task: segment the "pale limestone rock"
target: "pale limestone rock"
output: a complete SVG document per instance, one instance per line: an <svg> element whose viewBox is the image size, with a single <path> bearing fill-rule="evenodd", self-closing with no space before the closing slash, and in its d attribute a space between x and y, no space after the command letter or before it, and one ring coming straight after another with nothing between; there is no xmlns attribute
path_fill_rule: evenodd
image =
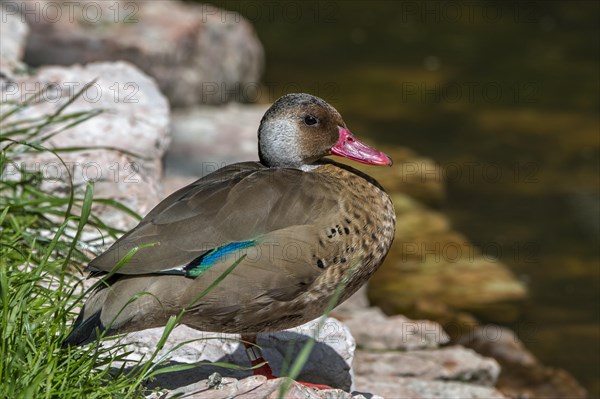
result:
<svg viewBox="0 0 600 399"><path fill-rule="evenodd" d="M95 82L81 96L66 108L63 115L81 112L92 112L97 114L77 125L60 132L71 121L55 124L43 130L42 136L52 135L43 145L58 152L66 166L52 153L27 152L17 158L16 165L11 165L5 172L8 178L18 178L17 165L39 171L50 180L44 181L44 187L54 192L63 192L69 189L68 181L72 179L75 188L81 193L89 180L95 182L95 198L108 198L117 200L142 215L148 212L161 198L159 181L162 173L161 158L168 145L169 111L166 99L162 96L153 80L130 64L123 62L111 63L98 63L81 66L40 68L34 76L19 76L2 86L2 105L0 112L5 113L14 108L10 101L22 102L38 92L42 101L23 108L6 119L6 123L17 122L52 114L88 83ZM115 211L106 205L96 204L94 212L112 227L124 229L132 228L136 222L134 218ZM105 147L100 149L83 149L67 152L59 152L64 148L99 147Z"/></svg>
<svg viewBox="0 0 600 399"><path fill-rule="evenodd" d="M124 60L131 62L156 79L160 88L174 106L190 105L199 103L218 104L234 100L240 101L255 100L264 63L263 48L250 23L239 14L223 10L207 4L186 3L178 1L134 1L130 0L61 2L49 0L28 0L14 3L20 4L31 28L25 59L32 66L52 64L67 65L87 62ZM51 13L46 10L54 6L59 10Z"/></svg>
<svg viewBox="0 0 600 399"><path fill-rule="evenodd" d="M233 378L223 377L220 389L211 386L208 380L203 380L193 384L175 389L162 397L158 395L149 396L148 399L153 399L172 398L179 394L184 394L186 398L193 399L228 399L234 397L238 399L278 399L281 387L286 381L284 378L269 380L262 376L252 376L240 380ZM358 394L351 394L338 389L333 389L317 390L301 385L293 380L286 392L285 398L296 399L296 398L309 399L365 399L365 396ZM382 399L375 396L370 396L371 399Z"/></svg>
<svg viewBox="0 0 600 399"><path fill-rule="evenodd" d="M170 176L175 175L192 175L198 178L208 174L222 167L235 162L258 160L258 129L261 119L268 107L264 105L245 105L233 103L219 107L211 106L200 106L174 111L172 117L172 142L165 158L166 175Z"/></svg>
<svg viewBox="0 0 600 399"><path fill-rule="evenodd" d="M485 358L468 349L457 346L431 350L421 350L406 352L374 352L358 351L355 360L355 374L360 375L368 375L378 378L378 376L413 377L425 380L455 381L493 387L497 380L500 370L498 363L490 358Z"/></svg>
<svg viewBox="0 0 600 399"><path fill-rule="evenodd" d="M19 12L14 6L14 3L2 2L0 5L0 38L1 42L0 49L0 73L6 77L13 76L13 72L18 69L25 67L21 61L24 53L25 44L29 29Z"/></svg>
<svg viewBox="0 0 600 399"><path fill-rule="evenodd" d="M457 382L434 381L415 378L392 377L388 376L377 379L373 379L370 377L356 376L356 384L359 391L364 391L371 392L375 395L380 395L387 399L506 399L506 397L493 388Z"/></svg>
<svg viewBox="0 0 600 399"><path fill-rule="evenodd" d="M443 330L439 324L429 321L421 320L415 321L400 315L388 317L377 307L371 307L366 309L357 310L342 319L354 336L358 345L361 349L384 350L412 350L436 347L449 341L449 337ZM377 324L377 328L372 327Z"/></svg>

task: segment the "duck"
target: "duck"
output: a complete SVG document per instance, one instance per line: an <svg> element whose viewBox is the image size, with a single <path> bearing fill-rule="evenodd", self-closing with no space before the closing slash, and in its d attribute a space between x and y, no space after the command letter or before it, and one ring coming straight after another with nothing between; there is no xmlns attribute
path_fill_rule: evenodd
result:
<svg viewBox="0 0 600 399"><path fill-rule="evenodd" d="M275 378L255 343L257 333L278 331L298 326L321 316L336 294L339 304L356 292L382 264L393 242L395 231L395 211L390 197L376 180L364 173L327 157L334 155L364 164L388 166L393 162L385 153L365 144L353 135L336 109L321 98L305 93L291 93L276 100L262 117L258 130L259 161L235 163L224 167L176 191L153 208L139 223L88 264L87 269L93 276L106 275L106 281L91 293L63 344L79 346L97 340L100 336L127 333L161 326L185 309L179 322L200 331L241 334L250 362L256 367L253 373Z"/></svg>

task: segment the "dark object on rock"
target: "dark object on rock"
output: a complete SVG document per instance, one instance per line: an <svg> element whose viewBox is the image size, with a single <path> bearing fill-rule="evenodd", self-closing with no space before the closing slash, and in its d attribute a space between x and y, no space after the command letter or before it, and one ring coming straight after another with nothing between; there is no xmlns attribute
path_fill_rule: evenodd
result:
<svg viewBox="0 0 600 399"><path fill-rule="evenodd" d="M212 389L219 390L223 389L222 378L222 377L218 372L214 372L208 377L208 381L207 385L209 389Z"/></svg>

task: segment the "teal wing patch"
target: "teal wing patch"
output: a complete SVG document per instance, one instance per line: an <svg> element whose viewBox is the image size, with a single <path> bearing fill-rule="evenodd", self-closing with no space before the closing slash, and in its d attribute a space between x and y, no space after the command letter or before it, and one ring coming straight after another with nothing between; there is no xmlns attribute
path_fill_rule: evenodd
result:
<svg viewBox="0 0 600 399"><path fill-rule="evenodd" d="M246 249L256 245L256 240L249 240L247 241L233 242L214 249L201 256L188 264L184 269L186 277L196 278L202 275L207 270L226 256L234 252Z"/></svg>

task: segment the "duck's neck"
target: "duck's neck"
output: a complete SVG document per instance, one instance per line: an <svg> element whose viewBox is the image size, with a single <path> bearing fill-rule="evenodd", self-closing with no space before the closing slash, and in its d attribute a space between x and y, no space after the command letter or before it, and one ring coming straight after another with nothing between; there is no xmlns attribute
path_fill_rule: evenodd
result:
<svg viewBox="0 0 600 399"><path fill-rule="evenodd" d="M312 171L317 168L324 163L320 160L312 164L301 164L279 163L275 163L269 162L269 160L259 153L259 159L261 164L267 167L272 168L282 168L297 169L306 172Z"/></svg>
<svg viewBox="0 0 600 399"><path fill-rule="evenodd" d="M306 164L302 165L296 169L299 169L305 172L309 172L321 166L321 163L317 162L318 163L310 164Z"/></svg>

